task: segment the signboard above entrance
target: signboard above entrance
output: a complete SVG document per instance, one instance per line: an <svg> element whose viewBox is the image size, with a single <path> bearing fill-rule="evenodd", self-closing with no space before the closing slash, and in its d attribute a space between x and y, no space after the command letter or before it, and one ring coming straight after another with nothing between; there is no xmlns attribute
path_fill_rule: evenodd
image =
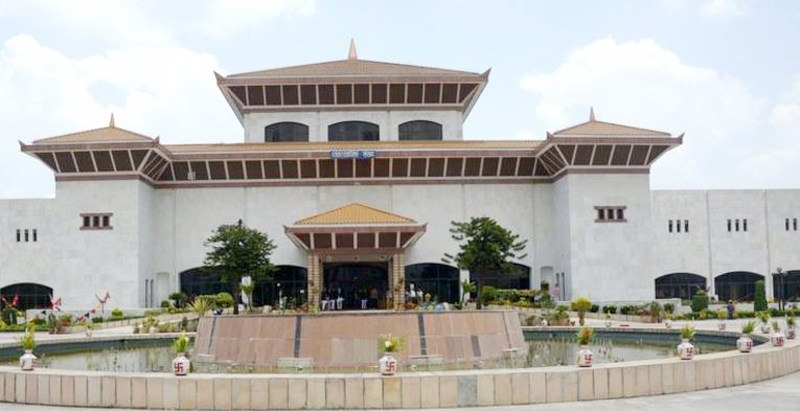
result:
<svg viewBox="0 0 800 411"><path fill-rule="evenodd" d="M330 159L355 159L359 160L370 159L376 157L376 150L330 150Z"/></svg>

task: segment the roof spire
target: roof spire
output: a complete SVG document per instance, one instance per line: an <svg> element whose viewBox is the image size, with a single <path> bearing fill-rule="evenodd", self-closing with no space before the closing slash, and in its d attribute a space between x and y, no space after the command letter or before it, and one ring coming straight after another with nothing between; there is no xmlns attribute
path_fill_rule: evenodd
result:
<svg viewBox="0 0 800 411"><path fill-rule="evenodd" d="M115 121L113 111L110 116L109 126L110 128L114 128L115 126Z"/></svg>
<svg viewBox="0 0 800 411"><path fill-rule="evenodd" d="M595 114L592 106L591 108L590 106L590 112L589 121L595 121Z"/></svg>
<svg viewBox="0 0 800 411"><path fill-rule="evenodd" d="M357 58L357 53L355 43L353 38L351 38L350 41L348 56L348 60L356 60Z"/></svg>

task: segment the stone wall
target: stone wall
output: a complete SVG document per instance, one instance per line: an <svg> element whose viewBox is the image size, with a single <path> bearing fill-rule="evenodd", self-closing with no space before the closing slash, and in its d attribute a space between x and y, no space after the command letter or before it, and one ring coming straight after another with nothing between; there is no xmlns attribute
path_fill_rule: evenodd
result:
<svg viewBox="0 0 800 411"><path fill-rule="evenodd" d="M26 373L14 367L0 367L0 402L54 405L166 409L328 409L423 408L535 404L657 395L734 386L782 376L800 369L800 348L794 340L785 347L758 346L751 355L732 352L703 355L689 361L674 359L611 364L582 369L573 366L529 369L479 370L444 372L403 373L395 377L381 377L376 374L321 374L317 375L243 374L173 376L166 374L131 374L41 369Z"/></svg>

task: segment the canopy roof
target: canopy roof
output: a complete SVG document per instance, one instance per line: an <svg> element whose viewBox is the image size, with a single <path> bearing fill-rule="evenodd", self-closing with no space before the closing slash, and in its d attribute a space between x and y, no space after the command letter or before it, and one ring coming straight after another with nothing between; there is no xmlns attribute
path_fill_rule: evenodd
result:
<svg viewBox="0 0 800 411"><path fill-rule="evenodd" d="M329 211L305 218L295 222L295 225L344 225L367 224L416 224L415 220L395 214L359 203L353 203Z"/></svg>

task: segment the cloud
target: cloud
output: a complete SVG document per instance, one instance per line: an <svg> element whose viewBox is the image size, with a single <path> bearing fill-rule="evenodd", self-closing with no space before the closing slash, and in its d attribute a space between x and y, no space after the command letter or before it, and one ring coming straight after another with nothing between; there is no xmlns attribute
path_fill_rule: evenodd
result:
<svg viewBox="0 0 800 411"><path fill-rule="evenodd" d="M652 175L652 185L656 188L775 187L795 187L799 184L797 174L792 171L800 141L788 136L800 127L800 93L792 94L783 103L770 105L768 101L755 95L738 79L712 69L693 66L684 62L675 54L649 39L619 43L612 38L605 38L573 50L562 64L550 72L531 74L522 80L521 87L537 96L536 115L548 130L553 131L587 120L589 106L594 105L598 119L671 132L675 134L687 131L683 146L675 149L657 162Z"/></svg>
<svg viewBox="0 0 800 411"><path fill-rule="evenodd" d="M17 35L3 43L0 53L0 110L3 114L4 126L0 132L0 186L9 191L0 192L0 198L18 194L21 185L33 196L46 196L52 194L52 176L48 170L29 157L20 154L16 139L27 142L44 137L105 126L110 113L114 112L117 126L155 137L160 134L164 143L240 141L242 132L240 126L217 89L213 74L220 67L213 56L177 46L149 47L128 47L75 59L47 47L29 35Z"/></svg>

